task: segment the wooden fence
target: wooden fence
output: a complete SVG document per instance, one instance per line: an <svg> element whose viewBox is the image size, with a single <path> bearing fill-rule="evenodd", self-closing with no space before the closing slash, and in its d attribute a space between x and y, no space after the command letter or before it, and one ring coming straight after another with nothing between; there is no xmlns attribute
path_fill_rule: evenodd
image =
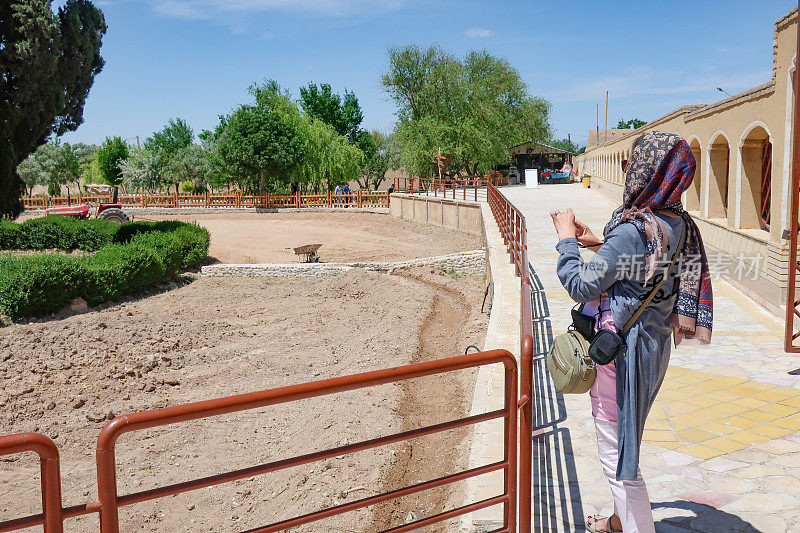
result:
<svg viewBox="0 0 800 533"><path fill-rule="evenodd" d="M330 192L319 194L281 194L245 195L238 192L231 192L219 194L118 194L118 201L123 207L138 208L158 207L163 208L212 208L216 207L237 208L294 208L317 207L335 208L356 207L389 207L389 192L383 191L358 190L347 194L337 194ZM87 204L110 203L112 196L79 195L73 196L56 196L41 195L21 198L26 209L43 209L54 207Z"/></svg>

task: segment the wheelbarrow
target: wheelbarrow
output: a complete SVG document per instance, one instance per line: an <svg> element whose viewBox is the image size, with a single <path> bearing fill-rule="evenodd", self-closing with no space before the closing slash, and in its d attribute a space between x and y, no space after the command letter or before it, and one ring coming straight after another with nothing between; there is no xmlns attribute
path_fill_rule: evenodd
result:
<svg viewBox="0 0 800 533"><path fill-rule="evenodd" d="M300 263L314 263L319 262L319 256L317 252L322 245L323 244L309 244L294 248L293 249L298 256Z"/></svg>

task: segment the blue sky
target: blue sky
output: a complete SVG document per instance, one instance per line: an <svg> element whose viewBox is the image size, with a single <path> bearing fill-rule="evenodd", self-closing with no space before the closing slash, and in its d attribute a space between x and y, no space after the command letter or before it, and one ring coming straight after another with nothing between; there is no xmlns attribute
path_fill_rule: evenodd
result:
<svg viewBox="0 0 800 533"><path fill-rule="evenodd" d="M726 96L715 89L718 85L733 94L770 80L774 21L797 5L790 0L746 1L683 1L662 2L407 0L100 0L109 27L101 52L107 63L87 99L84 125L63 137L68 142L100 143L105 136L147 137L172 117L184 117L197 131L215 126L218 116L247 101L246 87L254 81L272 77L298 95L298 87L309 82L328 82L338 91L348 88L357 94L365 114L364 127L392 131L395 108L381 90L379 80L387 65L386 48L391 45L435 43L461 56L470 49L485 49L508 60L518 69L532 92L552 102L551 122L557 139L572 133L572 139L585 144L588 129L594 127L597 103L602 127L605 91L610 89L609 124L634 116L648 121L682 105L713 102Z"/></svg>

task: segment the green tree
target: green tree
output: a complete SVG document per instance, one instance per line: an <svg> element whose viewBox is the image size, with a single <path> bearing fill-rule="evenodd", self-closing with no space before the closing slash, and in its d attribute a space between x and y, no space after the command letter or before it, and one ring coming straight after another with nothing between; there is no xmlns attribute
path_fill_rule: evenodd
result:
<svg viewBox="0 0 800 533"><path fill-rule="evenodd" d="M15 218L22 210L20 196L25 186L17 171L17 166L52 135L59 136L69 131L74 131L83 121L84 103L95 77L102 69L104 62L99 52L106 25L102 12L88 0L68 0L54 14L48 0L7 0L0 3L0 118L0 217Z"/></svg>
<svg viewBox="0 0 800 533"><path fill-rule="evenodd" d="M35 185L46 185L50 195L61 195L61 186L66 186L67 194L71 194L71 187L79 188L82 172L91 160L92 147L81 143L71 145L55 139L38 147L35 152L19 165L17 171L25 183L30 195Z"/></svg>
<svg viewBox="0 0 800 533"><path fill-rule="evenodd" d="M361 188L377 190L385 179L385 175L389 168L397 168L396 159L397 161L396 147L392 138L376 130L372 132L365 132L358 138L357 145L364 154L364 162L360 176L356 179Z"/></svg>
<svg viewBox="0 0 800 533"><path fill-rule="evenodd" d="M555 140L551 141L551 145L555 147L564 150L576 155L579 151L579 147L569 139L565 138L566 139Z"/></svg>
<svg viewBox="0 0 800 533"><path fill-rule="evenodd" d="M414 45L389 49L389 69L382 77L382 85L398 108L398 124L396 132L402 164L410 174L429 175L438 172L434 159L440 149L445 158L445 176L483 173L511 160L507 148L526 141L550 138L549 102L530 94L519 73L505 59L497 58L485 51L471 51L462 60L435 46L424 49Z"/></svg>
<svg viewBox="0 0 800 533"><path fill-rule="evenodd" d="M37 186L48 186L57 161L55 152L55 148L50 142L40 146L27 158L19 164L17 171L25 185L28 195L33 195L33 189Z"/></svg>
<svg viewBox="0 0 800 533"><path fill-rule="evenodd" d="M99 150L95 148L93 158L84 169L82 173L81 179L84 184L100 184L104 182L100 168L98 156Z"/></svg>
<svg viewBox="0 0 800 533"><path fill-rule="evenodd" d="M204 130L197 136L200 138L206 157L208 169L207 178L208 185L210 189L225 187L235 183L243 190L243 183L238 180L236 176L232 174L230 168L220 154L218 148L221 137L227 125L227 116L220 116L220 123L216 126L214 130Z"/></svg>
<svg viewBox="0 0 800 533"><path fill-rule="evenodd" d="M364 155L358 147L349 143L348 138L337 134L333 127L313 117L301 117L300 128L301 135L304 145L303 155L292 174L294 181L311 187L316 191L324 188L329 190L340 184L344 184L357 179L360 174Z"/></svg>
<svg viewBox="0 0 800 533"><path fill-rule="evenodd" d="M169 165L173 157L181 150L191 145L194 140L194 131L182 117L176 119L170 119L163 129L155 133L144 141L143 145L144 149L154 154L160 154L156 159L165 167ZM178 193L179 181L172 181L176 188ZM164 177L170 177L169 173L163 172Z"/></svg>
<svg viewBox="0 0 800 533"><path fill-rule="evenodd" d="M618 129L636 129L644 125L648 122L635 118L628 120L620 119L616 127Z"/></svg>
<svg viewBox="0 0 800 533"><path fill-rule="evenodd" d="M209 157L203 146L192 144L181 149L173 155L166 167L166 171L174 181L178 181L182 190L189 192L201 193L205 191L210 171L210 166ZM185 186L187 182L192 185L191 191L187 191Z"/></svg>
<svg viewBox="0 0 800 533"><path fill-rule="evenodd" d="M130 190L134 190L139 191L143 190L152 193L158 191L162 186L164 182L162 171L164 166L161 160L163 156L160 152L154 152L144 149L134 149L127 158L122 159L118 162L118 166L121 176L121 181Z"/></svg>
<svg viewBox="0 0 800 533"><path fill-rule="evenodd" d="M256 98L256 105L241 105L229 116L224 118L224 128L219 137L216 148L220 159L231 174L245 179L245 184L254 189L257 183L259 194L264 194L268 179L272 185L287 185L289 179L305 156L306 143L301 130L301 116L296 106L275 82L269 81L263 84L250 86L249 92Z"/></svg>
<svg viewBox="0 0 800 533"><path fill-rule="evenodd" d="M318 85L309 82L308 86L300 88L300 105L304 112L332 126L337 134L347 137L352 144L356 142L360 132L360 126L363 120L363 113L358 100L354 93L345 89L343 96L333 92L330 85L325 83Z"/></svg>
<svg viewBox="0 0 800 533"><path fill-rule="evenodd" d="M128 146L123 139L118 137L107 137L102 144L97 153L97 158L100 171L104 182L110 185L120 185L122 182L122 172L119 165L123 161L129 157L129 150Z"/></svg>

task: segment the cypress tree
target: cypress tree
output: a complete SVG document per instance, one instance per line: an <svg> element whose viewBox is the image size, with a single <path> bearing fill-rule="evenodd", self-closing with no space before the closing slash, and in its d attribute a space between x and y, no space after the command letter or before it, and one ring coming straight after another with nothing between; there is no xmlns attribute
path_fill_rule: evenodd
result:
<svg viewBox="0 0 800 533"><path fill-rule="evenodd" d="M52 12L50 0L2 0L0 4L0 217L15 219L23 209L20 198L24 191L24 184L16 171L18 164L30 155L52 135L60 136L69 131L74 131L83 121L84 103L95 78L105 64L99 53L103 37L107 28L102 12L88 0L67 0L57 13Z"/></svg>

